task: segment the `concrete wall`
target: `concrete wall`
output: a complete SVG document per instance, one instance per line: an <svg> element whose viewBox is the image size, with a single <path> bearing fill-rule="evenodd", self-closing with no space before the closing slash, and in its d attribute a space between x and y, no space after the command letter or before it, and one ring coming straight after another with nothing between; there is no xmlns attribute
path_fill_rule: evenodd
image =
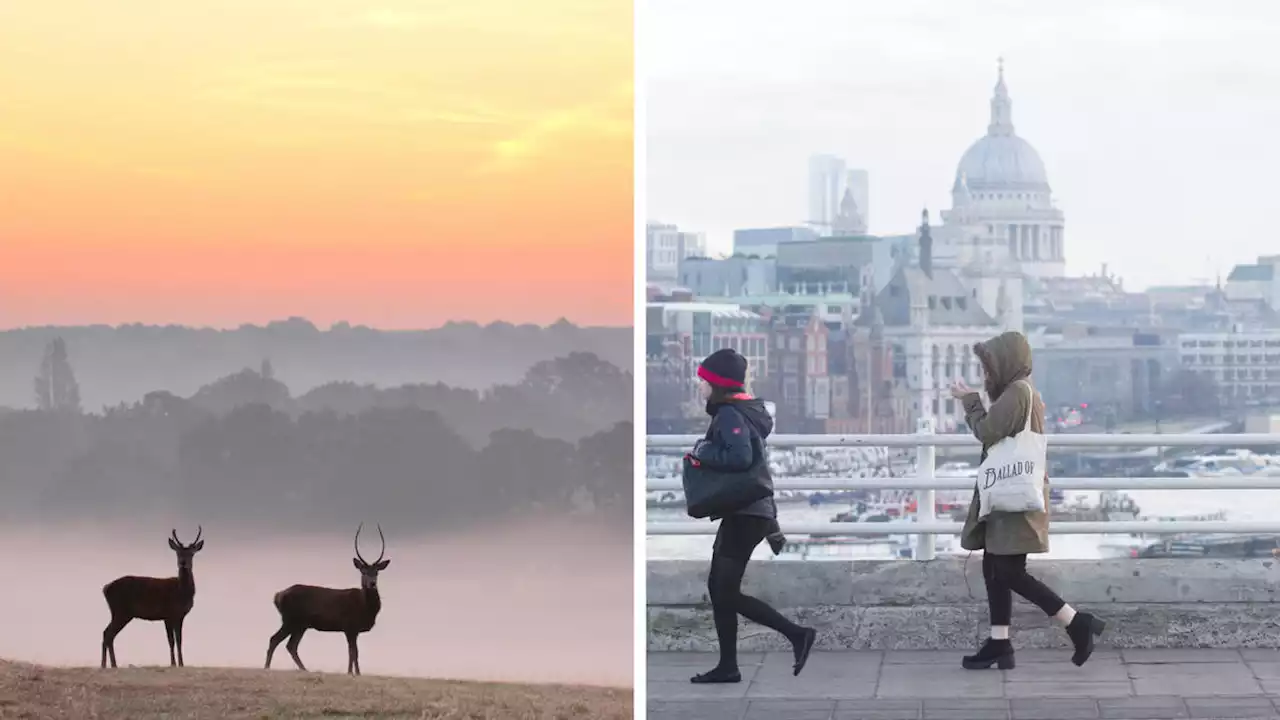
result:
<svg viewBox="0 0 1280 720"><path fill-rule="evenodd" d="M1033 555L1028 568L1078 610L1092 611L1109 622L1101 646L1140 648L1233 647L1280 647L1280 564L1271 559L1226 560L1037 560ZM980 554L967 560L950 558L926 562L753 562L748 569L743 592L762 598L794 620L818 629L818 649L972 649L989 632ZM651 561L647 568L648 646L651 651L715 651L716 644L705 584L708 564L701 561ZM1065 634L1035 607L1015 596L1013 636L1017 648L1067 648ZM739 629L741 651L784 649L785 644L776 633L743 619Z"/></svg>

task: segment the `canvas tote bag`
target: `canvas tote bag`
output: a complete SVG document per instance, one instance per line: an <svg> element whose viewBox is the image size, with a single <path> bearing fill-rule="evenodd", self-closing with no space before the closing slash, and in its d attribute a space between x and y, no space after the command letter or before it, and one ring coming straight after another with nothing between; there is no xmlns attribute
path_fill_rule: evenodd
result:
<svg viewBox="0 0 1280 720"><path fill-rule="evenodd" d="M1047 440L1044 434L1033 432L1031 425L1032 414L1035 410L1034 393L1029 384L1023 383L1027 387L1029 407L1024 427L1017 435L1002 439L989 449L986 460L979 466L977 480L980 506L979 517L985 517L992 512L1020 513L1046 510L1044 499L1044 480L1047 458Z"/></svg>

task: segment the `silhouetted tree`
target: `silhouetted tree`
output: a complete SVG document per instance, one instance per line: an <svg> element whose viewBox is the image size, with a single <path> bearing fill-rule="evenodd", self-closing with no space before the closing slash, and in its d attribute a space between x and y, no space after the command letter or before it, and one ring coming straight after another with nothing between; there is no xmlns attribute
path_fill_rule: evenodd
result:
<svg viewBox="0 0 1280 720"><path fill-rule="evenodd" d="M544 373L537 388L506 386L502 400L439 384L384 389L347 383L329 384L294 403L285 387L250 369L208 384L189 400L167 391L149 391L138 403L124 403L97 414L52 413L27 410L0 415L0 518L58 520L188 516L208 524L311 529L352 522L352 517L373 518L406 529L449 529L535 508L550 512L617 511L618 527L629 533L632 443L630 422L590 423L574 413L579 390L593 385ZM572 442L547 435L573 424L582 434ZM602 370L597 392L620 384L617 375ZM630 415L630 403L615 399L614 418ZM479 442L458 430L459 420L474 433L489 428ZM584 366L566 365L566 374L591 368L589 359Z"/></svg>
<svg viewBox="0 0 1280 720"><path fill-rule="evenodd" d="M281 410L290 410L292 403L288 387L279 381L248 368L239 372L222 378L199 389L191 399L194 404L206 410L219 414L226 414L242 406L260 404Z"/></svg>
<svg viewBox="0 0 1280 720"><path fill-rule="evenodd" d="M633 422L627 421L618 423L609 430L589 436L579 442L576 467L579 486L589 492L598 508L615 508L630 516L633 498L632 490L634 466Z"/></svg>
<svg viewBox="0 0 1280 720"><path fill-rule="evenodd" d="M77 413L81 412L79 387L70 363L65 343L61 337L56 337L46 347L34 384L37 408L44 411Z"/></svg>
<svg viewBox="0 0 1280 720"><path fill-rule="evenodd" d="M250 367L258 371L264 357L274 366L274 377L299 393L329 381L376 382L383 388L426 381L441 382L454 388L484 389L495 384L518 384L533 364L575 352L589 352L619 367L630 368L632 333L630 328L539 327L527 325L496 324L485 328L470 322L424 331L387 331L338 323L324 331L305 321L294 320L261 326L247 325L231 330L134 324L115 327L96 326L0 330L0 407L34 407L31 378L48 343L57 336L73 349L82 407L95 409L135 401L147 392L163 389L188 397L209 381Z"/></svg>

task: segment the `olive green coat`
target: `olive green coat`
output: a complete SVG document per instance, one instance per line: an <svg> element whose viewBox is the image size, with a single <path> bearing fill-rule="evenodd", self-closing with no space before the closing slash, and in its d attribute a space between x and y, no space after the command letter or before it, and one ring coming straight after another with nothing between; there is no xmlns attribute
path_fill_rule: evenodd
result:
<svg viewBox="0 0 1280 720"><path fill-rule="evenodd" d="M985 460L989 449L999 441L1023 431L1030 403L1035 403L1030 425L1034 432L1044 433L1044 404L1029 380L1032 365L1030 347L1024 335L1017 332L1007 332L987 342L975 345L974 349L989 375L987 389L993 399L990 408L985 408L977 392L962 397L967 424L983 447L981 457ZM1044 512L1011 513L993 512L979 521L979 496L976 483L961 537L961 546L968 551L983 550L994 555L1011 555L1043 553L1049 550L1048 530L1050 517ZM1045 508L1049 507L1048 475L1045 480Z"/></svg>

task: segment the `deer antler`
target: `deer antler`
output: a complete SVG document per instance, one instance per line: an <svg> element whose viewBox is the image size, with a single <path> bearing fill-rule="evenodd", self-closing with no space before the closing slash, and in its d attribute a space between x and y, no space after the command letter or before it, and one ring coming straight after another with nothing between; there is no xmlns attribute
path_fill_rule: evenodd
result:
<svg viewBox="0 0 1280 720"><path fill-rule="evenodd" d="M202 524L198 529L197 537L195 539L190 545L186 545L181 541L176 532L176 529L171 529L171 537L179 546L189 547L194 545L200 541L202 534Z"/></svg>
<svg viewBox="0 0 1280 720"><path fill-rule="evenodd" d="M367 561L365 561L360 552L359 547L359 536L363 525L362 521L358 527L355 537L354 545L356 557L360 560L361 563L368 565Z"/></svg>
<svg viewBox="0 0 1280 720"><path fill-rule="evenodd" d="M198 531L196 539L193 541L192 545L199 543L202 535L202 525L198 525Z"/></svg>
<svg viewBox="0 0 1280 720"><path fill-rule="evenodd" d="M375 561L375 565L383 560L385 553L386 545L385 541L385 537L379 523L377 527L379 533L381 544L381 548L379 558Z"/></svg>

